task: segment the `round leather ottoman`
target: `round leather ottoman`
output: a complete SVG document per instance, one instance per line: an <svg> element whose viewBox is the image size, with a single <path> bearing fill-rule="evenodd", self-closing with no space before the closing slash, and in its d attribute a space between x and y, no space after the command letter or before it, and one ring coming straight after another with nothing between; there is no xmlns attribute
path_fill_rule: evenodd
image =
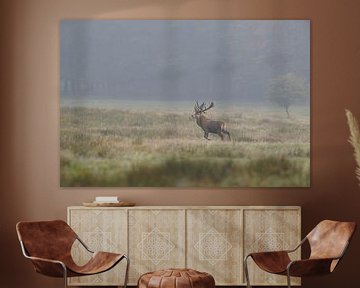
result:
<svg viewBox="0 0 360 288"><path fill-rule="evenodd" d="M138 281L138 288L215 288L215 281L212 275L204 272L200 272L195 270L189 269L165 269L167 270L162 270L151 272L146 273L141 276Z"/></svg>

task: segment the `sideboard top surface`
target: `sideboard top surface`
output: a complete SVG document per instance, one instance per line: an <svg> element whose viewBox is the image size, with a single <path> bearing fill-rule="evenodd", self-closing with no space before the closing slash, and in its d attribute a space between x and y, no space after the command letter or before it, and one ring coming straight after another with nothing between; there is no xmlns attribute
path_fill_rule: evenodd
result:
<svg viewBox="0 0 360 288"><path fill-rule="evenodd" d="M157 209L172 210L172 209L176 210L197 209L213 209L230 210L235 209L233 210L244 209L248 210L255 209L253 210L262 209L272 209L295 210L300 210L302 206L143 206L121 207L96 207L74 206L69 206L68 209L130 209L134 210L138 209L141 210L150 209L148 210Z"/></svg>

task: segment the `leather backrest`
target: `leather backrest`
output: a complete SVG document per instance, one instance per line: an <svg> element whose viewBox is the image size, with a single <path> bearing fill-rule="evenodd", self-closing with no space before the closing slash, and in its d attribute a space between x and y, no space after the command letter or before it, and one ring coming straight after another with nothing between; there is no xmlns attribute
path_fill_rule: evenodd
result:
<svg viewBox="0 0 360 288"><path fill-rule="evenodd" d="M17 223L16 227L19 239L19 240L23 242L26 250L30 256L59 260L68 258L71 254L71 248L76 238L76 234L67 223L61 220L56 220L52 221L28 222L21 222Z"/></svg>
<svg viewBox="0 0 360 288"><path fill-rule="evenodd" d="M346 248L356 228L356 223L352 222L341 222L328 220L324 220L317 225L307 236L311 249L311 253L310 258L335 258L340 257Z"/></svg>

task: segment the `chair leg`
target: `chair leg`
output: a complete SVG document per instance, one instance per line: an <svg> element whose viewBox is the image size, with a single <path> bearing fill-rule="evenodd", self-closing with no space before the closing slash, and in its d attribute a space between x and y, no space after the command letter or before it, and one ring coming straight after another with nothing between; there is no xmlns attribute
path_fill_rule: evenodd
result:
<svg viewBox="0 0 360 288"><path fill-rule="evenodd" d="M67 282L67 270L66 266L62 264L63 270L64 268L64 274L63 272L64 278L63 276L64 280L64 288L67 288L68 287Z"/></svg>
<svg viewBox="0 0 360 288"><path fill-rule="evenodd" d="M291 280L290 276L289 269L287 269L287 280L288 288L291 288Z"/></svg>
<svg viewBox="0 0 360 288"><path fill-rule="evenodd" d="M125 275L124 284L123 288L127 288L127 284L128 280L129 268L130 260L125 254L124 258L126 259L126 270Z"/></svg>
<svg viewBox="0 0 360 288"><path fill-rule="evenodd" d="M247 288L251 288L249 277L248 269L247 260L250 255L247 255L244 259L244 270L245 276L247 287Z"/></svg>

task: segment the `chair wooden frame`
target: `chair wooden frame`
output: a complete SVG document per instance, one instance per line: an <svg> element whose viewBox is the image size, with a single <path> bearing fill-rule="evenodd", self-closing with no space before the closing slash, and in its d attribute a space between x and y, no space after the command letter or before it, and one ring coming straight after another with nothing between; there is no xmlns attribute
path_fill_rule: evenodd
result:
<svg viewBox="0 0 360 288"><path fill-rule="evenodd" d="M22 252L25 258L31 260L35 268L36 272L47 276L54 277L63 277L64 281L64 287L67 288L68 286L67 281L68 277L74 277L87 276L102 273L107 271L111 269L121 262L122 258L126 260L126 266L125 277L123 287L127 288L130 260L128 256L124 254L119 254L104 252L95 252L90 249L79 237L64 221L60 220L56 220L52 221L30 222L21 222L17 223L16 227L19 240ZM80 241L79 242L88 252L92 254L92 258L88 263L99 255L98 253L102 253L102 255L110 254L117 257L110 266L102 270L95 273L87 273L87 271L83 269L78 271L76 271L68 267L65 262L57 259L52 259L40 257L32 256L30 255L22 238L23 237L19 227L21 225L27 224L48 223L52 223L57 222L67 226L73 233L75 240ZM78 268L84 268L87 264L82 266ZM41 267L46 268L42 271ZM36 263L40 263L40 265L36 265ZM102 257L100 255L98 258Z"/></svg>
<svg viewBox="0 0 360 288"><path fill-rule="evenodd" d="M327 220L321 222L305 237L301 241L294 249L278 251L272 251L252 253L245 256L244 261L244 271L247 287L251 288L248 267L248 259L251 257L260 268L265 271L270 273L287 276L287 284L288 288L291 288L291 276L299 277L319 275L332 273L341 259L344 255L348 247L357 225L353 222L342 222ZM312 247L313 242L318 246L320 246L317 238L315 243L313 235L318 232L316 230L327 226L334 227L340 227L341 224L341 230L347 232L341 238L342 245L338 245L341 252L336 255L332 255L333 251L329 253L318 253L314 249L320 247ZM295 260L291 261L288 254L294 252L302 246L308 240L312 251L310 257L307 259ZM267 266L266 261L267 258L271 258L272 264L274 267L274 260L277 258L283 262L275 268L270 265ZM321 258L321 254L326 255ZM283 265L285 262L286 266Z"/></svg>

